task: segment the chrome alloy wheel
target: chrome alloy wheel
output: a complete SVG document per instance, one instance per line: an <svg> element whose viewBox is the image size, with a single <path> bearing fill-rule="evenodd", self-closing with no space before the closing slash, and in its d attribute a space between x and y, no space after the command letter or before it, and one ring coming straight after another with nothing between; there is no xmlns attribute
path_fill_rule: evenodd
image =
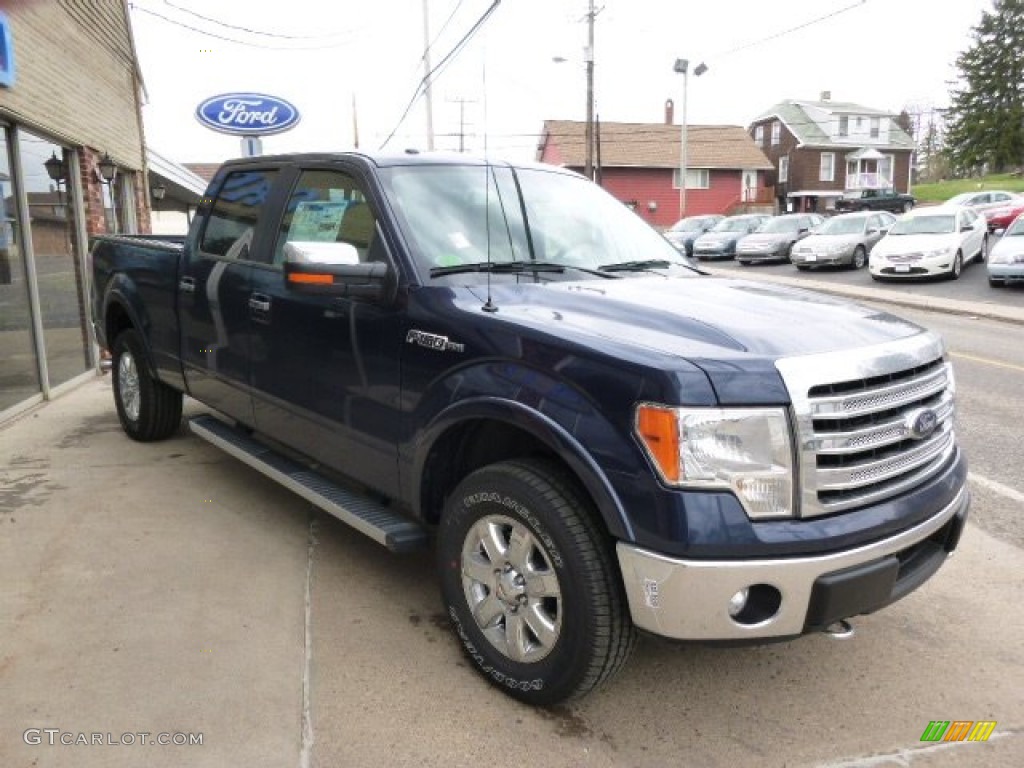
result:
<svg viewBox="0 0 1024 768"><path fill-rule="evenodd" d="M531 663L543 659L555 647L561 630L562 600L558 578L544 547L525 525L509 517L491 515L481 519L468 531L462 547L462 583L467 603L481 632L499 652L516 662Z"/></svg>
<svg viewBox="0 0 1024 768"><path fill-rule="evenodd" d="M126 350L120 357L117 374L118 376L119 392L125 415L129 421L136 422L139 418L141 401L139 376L135 360L132 354Z"/></svg>

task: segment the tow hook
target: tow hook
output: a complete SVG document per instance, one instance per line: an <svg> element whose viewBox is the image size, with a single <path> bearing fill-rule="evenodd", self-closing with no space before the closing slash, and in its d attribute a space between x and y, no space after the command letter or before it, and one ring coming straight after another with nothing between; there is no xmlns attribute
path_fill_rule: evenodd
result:
<svg viewBox="0 0 1024 768"><path fill-rule="evenodd" d="M846 619L839 620L831 624L821 632L835 639L847 639L855 636L855 631L853 627Z"/></svg>

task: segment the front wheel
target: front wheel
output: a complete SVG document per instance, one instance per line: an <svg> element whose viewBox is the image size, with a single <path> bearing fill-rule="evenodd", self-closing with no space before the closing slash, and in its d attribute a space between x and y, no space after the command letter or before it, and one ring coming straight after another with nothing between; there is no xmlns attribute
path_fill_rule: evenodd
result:
<svg viewBox="0 0 1024 768"><path fill-rule="evenodd" d="M461 482L448 501L438 534L438 552L443 600L455 632L469 660L489 682L515 698L534 705L549 705L584 695L616 672L627 659L636 641L611 543L599 528L588 501L565 474L544 461L518 460L494 464L475 471Z"/></svg>
<svg viewBox="0 0 1024 768"><path fill-rule="evenodd" d="M113 392L118 416L124 430L129 437L140 442L149 442L165 439L176 431L180 422L182 410L182 394L156 379L149 373L141 337L136 330L128 329L117 335L112 353Z"/></svg>
<svg viewBox="0 0 1024 768"><path fill-rule="evenodd" d="M956 280L961 276L963 265L963 258L961 250L956 252L949 274L949 280Z"/></svg>
<svg viewBox="0 0 1024 768"><path fill-rule="evenodd" d="M858 270L862 268L866 265L867 261L866 251L863 247L858 245L855 249L852 256L851 265L854 270Z"/></svg>
<svg viewBox="0 0 1024 768"><path fill-rule="evenodd" d="M983 238L977 257L977 261L981 263L985 262L987 258L989 248L988 237L987 233Z"/></svg>

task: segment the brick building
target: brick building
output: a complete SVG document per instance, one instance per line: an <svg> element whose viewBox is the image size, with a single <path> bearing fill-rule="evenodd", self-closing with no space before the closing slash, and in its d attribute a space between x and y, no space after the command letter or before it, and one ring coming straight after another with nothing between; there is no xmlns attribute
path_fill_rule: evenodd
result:
<svg viewBox="0 0 1024 768"><path fill-rule="evenodd" d="M595 160L599 160L597 181L608 191L656 227L667 228L681 218L681 203L685 197L685 215L734 213L764 207L771 213L773 203L772 192L765 188L765 173L774 167L741 126L688 125L687 134L687 174L685 195L680 195L679 181L681 160L681 126L674 124L672 102L666 104L665 123L601 123L599 127L599 146L595 152ZM546 120L536 156L539 161L567 167L580 172L584 169L586 141L584 122Z"/></svg>
<svg viewBox="0 0 1024 768"><path fill-rule="evenodd" d="M125 2L118 0L97 3L51 0L5 4L0 16L0 361L0 420L55 394L95 369L97 359L87 318L85 258L90 235L112 232L149 232L150 207L140 100L142 86Z"/></svg>

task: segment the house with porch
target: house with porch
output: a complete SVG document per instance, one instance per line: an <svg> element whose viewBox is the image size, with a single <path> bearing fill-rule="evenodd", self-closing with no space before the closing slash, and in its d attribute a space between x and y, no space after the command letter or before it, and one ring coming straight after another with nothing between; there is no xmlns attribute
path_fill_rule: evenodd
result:
<svg viewBox="0 0 1024 768"><path fill-rule="evenodd" d="M825 212L834 209L836 200L847 190L872 189L894 189L899 192L909 193L914 143L910 135L897 125L895 113L853 103L833 101L826 91L818 101L785 100L773 106L752 121L748 134L772 163L774 170L768 183L774 186L780 210Z"/></svg>
<svg viewBox="0 0 1024 768"><path fill-rule="evenodd" d="M595 132L595 181L655 227L666 229L685 215L722 214L760 210L773 211L774 193L765 186L766 174L774 169L772 164L754 144L742 126L714 125L688 125L687 131L686 193L680 191L681 127L673 121L673 105L670 99L666 104L664 123L598 123ZM563 166L582 173L585 165L586 125L583 121L547 120L544 124L536 156L538 161Z"/></svg>

